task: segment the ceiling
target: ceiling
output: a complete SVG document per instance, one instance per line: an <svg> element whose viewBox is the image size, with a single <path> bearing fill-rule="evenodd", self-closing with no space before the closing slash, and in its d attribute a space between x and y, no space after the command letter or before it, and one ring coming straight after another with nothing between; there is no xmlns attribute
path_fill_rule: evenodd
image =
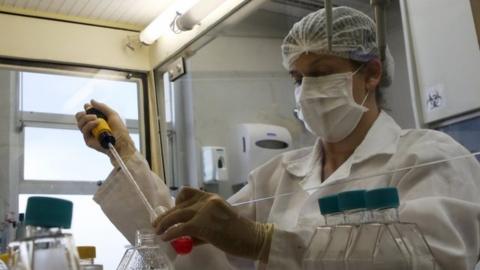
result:
<svg viewBox="0 0 480 270"><path fill-rule="evenodd" d="M0 0L0 11L10 13L21 14L39 17L42 17L107 26L136 30L141 30L165 9L173 0Z"/></svg>
<svg viewBox="0 0 480 270"><path fill-rule="evenodd" d="M139 31L143 29L155 18L173 2L182 0L0 0L0 12L46 18L67 21ZM306 15L305 11L315 10L322 6L324 0L270 0L263 8L270 11L283 13L292 16L300 17ZM334 4L339 5L347 5L352 6L364 11L370 11L369 0L333 0Z"/></svg>

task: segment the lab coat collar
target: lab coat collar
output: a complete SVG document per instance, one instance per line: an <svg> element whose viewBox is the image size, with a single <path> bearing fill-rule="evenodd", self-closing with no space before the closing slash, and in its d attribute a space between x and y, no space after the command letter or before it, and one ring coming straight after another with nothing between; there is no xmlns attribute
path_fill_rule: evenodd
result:
<svg viewBox="0 0 480 270"><path fill-rule="evenodd" d="M365 138L360 145L356 148L354 152L347 162L351 163L348 167L377 155L385 154L392 155L396 152L397 148L398 140L401 134L401 129L391 117L386 112L381 111L378 117L368 132ZM288 160L288 158L284 161L285 169L291 174L297 177L302 178L312 173L313 169L318 165L322 156L322 144L320 139L318 138L315 144L310 152L304 156L299 158Z"/></svg>

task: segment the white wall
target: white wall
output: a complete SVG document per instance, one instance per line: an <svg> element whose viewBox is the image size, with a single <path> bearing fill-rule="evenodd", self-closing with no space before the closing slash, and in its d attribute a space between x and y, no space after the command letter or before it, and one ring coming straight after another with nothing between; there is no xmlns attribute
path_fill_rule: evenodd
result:
<svg viewBox="0 0 480 270"><path fill-rule="evenodd" d="M0 14L0 35L1 39L0 46L0 56L27 59L42 60L50 62L58 62L90 65L142 71L147 71L151 69L147 47L133 52L125 47L127 37L138 33L127 31L63 22L4 14Z"/></svg>
<svg viewBox="0 0 480 270"><path fill-rule="evenodd" d="M383 90L386 107L387 112L393 117L402 128L416 128L414 110L414 106L411 95L406 57L405 44L402 23L401 13L398 1L392 1L392 3L388 9L387 32L387 40L389 48L395 62L394 80L391 86Z"/></svg>

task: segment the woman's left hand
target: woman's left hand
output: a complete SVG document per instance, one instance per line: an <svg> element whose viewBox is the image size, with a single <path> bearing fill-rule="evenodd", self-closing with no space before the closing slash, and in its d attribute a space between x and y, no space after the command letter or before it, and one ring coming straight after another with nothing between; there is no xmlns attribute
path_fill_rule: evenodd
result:
<svg viewBox="0 0 480 270"><path fill-rule="evenodd" d="M164 241L169 241L182 236L191 236L196 244L207 242L230 254L255 260L259 259L267 263L273 231L273 224L265 224L252 221L239 215L226 201L216 194L204 192L193 188L184 187L177 196L176 201L176 206L163 214L154 221L153 225L156 231Z"/></svg>

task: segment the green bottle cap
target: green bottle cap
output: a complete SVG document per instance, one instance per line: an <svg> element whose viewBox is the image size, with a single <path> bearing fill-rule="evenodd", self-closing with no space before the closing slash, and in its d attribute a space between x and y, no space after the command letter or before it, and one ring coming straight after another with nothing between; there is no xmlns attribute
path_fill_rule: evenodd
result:
<svg viewBox="0 0 480 270"><path fill-rule="evenodd" d="M322 215L332 214L340 212L338 201L338 197L335 193L335 195L332 195L320 198L318 201L319 207L320 207L320 211Z"/></svg>
<svg viewBox="0 0 480 270"><path fill-rule="evenodd" d="M389 187L387 188L383 188L375 189L371 190L366 193L366 205L369 210L376 209L395 208L399 208L399 197L397 189L394 187Z"/></svg>
<svg viewBox="0 0 480 270"><path fill-rule="evenodd" d="M338 194L338 199L339 207L341 211L348 211L350 210L366 208L365 196L366 192L365 190L352 190L354 191L349 191L343 192Z"/></svg>
<svg viewBox="0 0 480 270"><path fill-rule="evenodd" d="M26 211L25 224L32 226L48 228L63 228L67 229L71 227L73 204L71 201L56 198L44 197L38 197L30 197L27 202L27 207Z"/></svg>

